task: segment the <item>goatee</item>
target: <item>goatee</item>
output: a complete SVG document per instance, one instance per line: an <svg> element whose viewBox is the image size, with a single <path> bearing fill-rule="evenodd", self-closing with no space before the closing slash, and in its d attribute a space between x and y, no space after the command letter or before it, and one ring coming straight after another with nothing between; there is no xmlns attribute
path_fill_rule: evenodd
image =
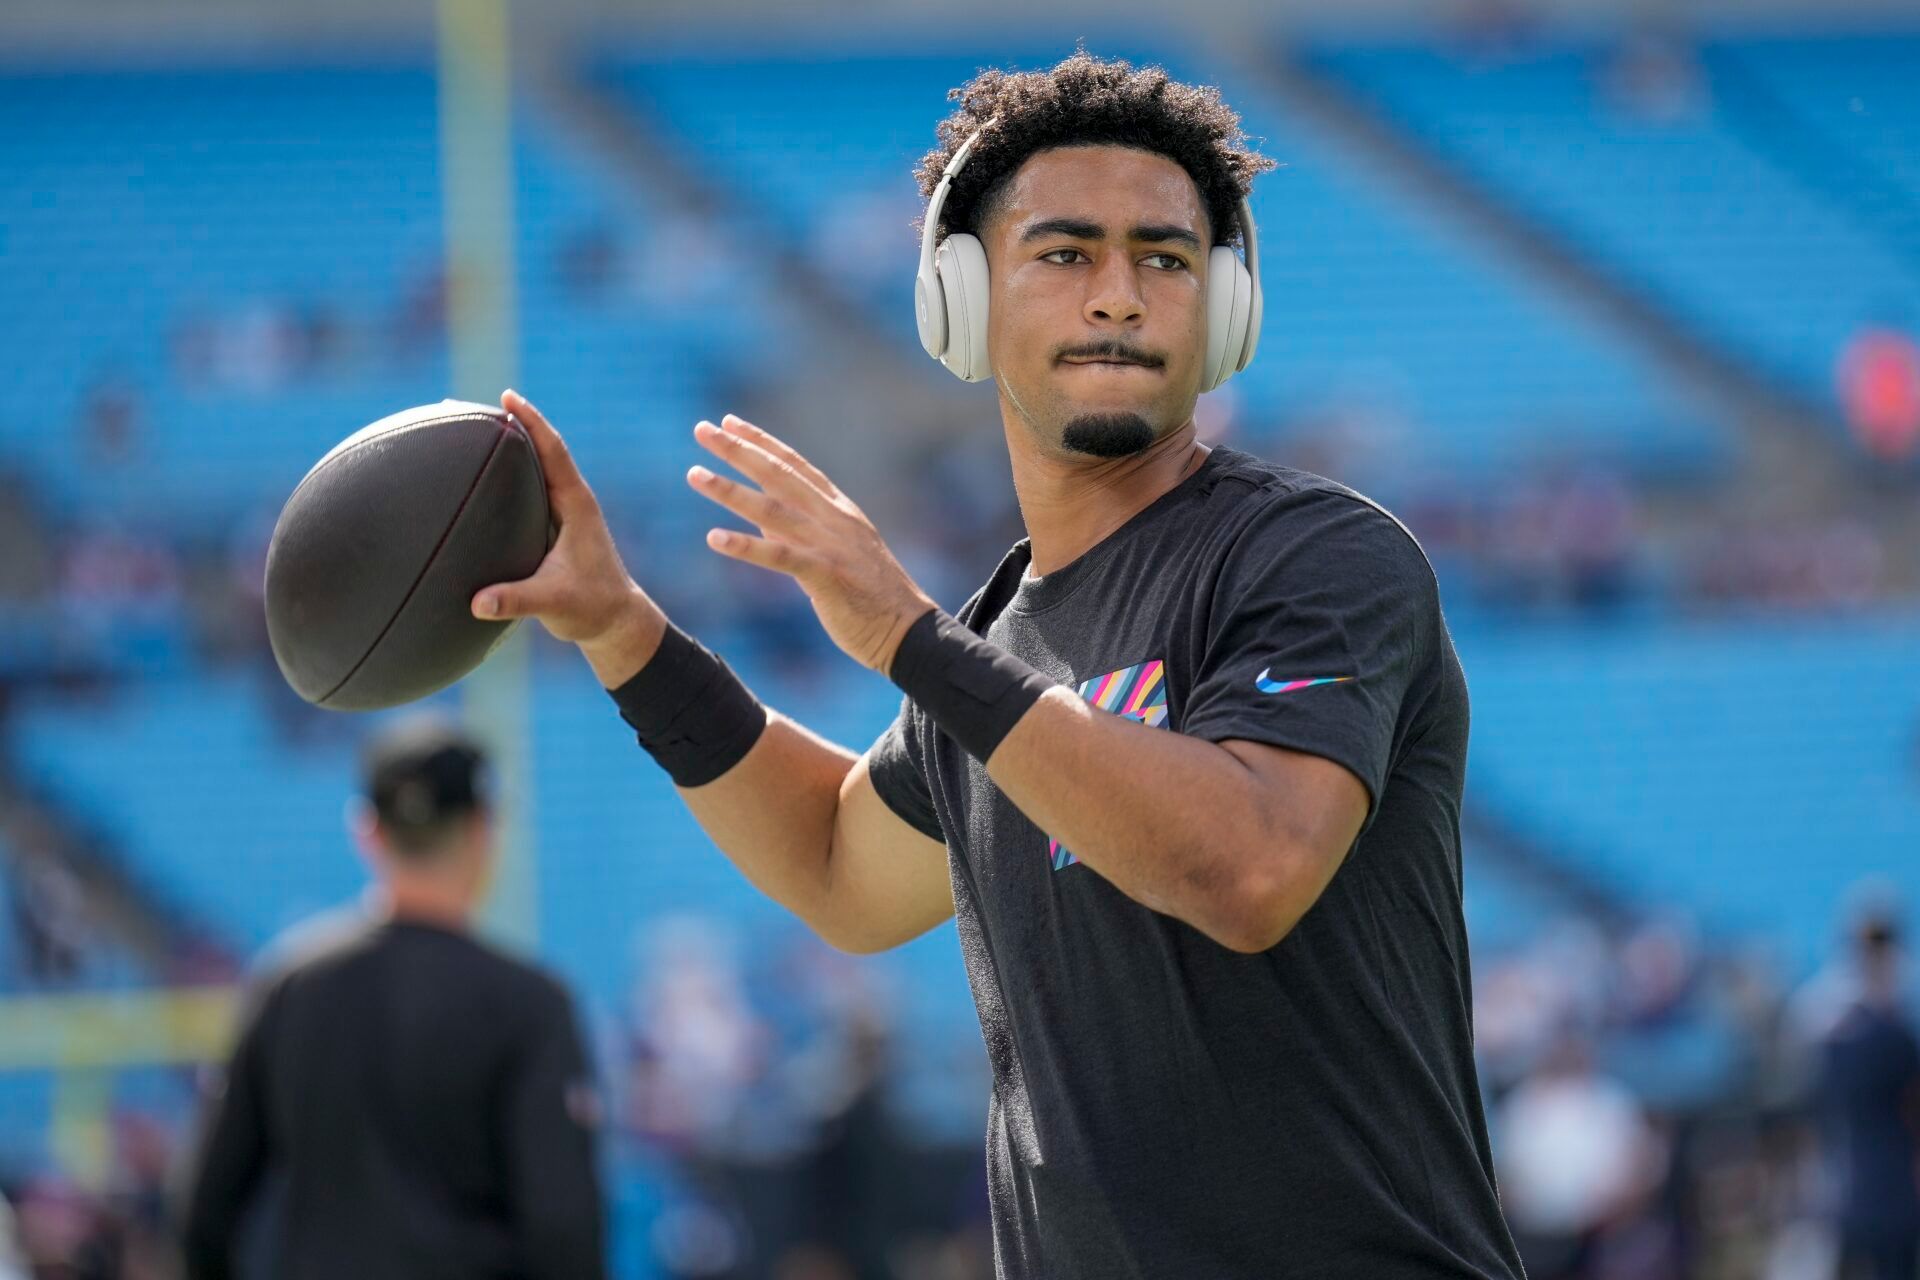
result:
<svg viewBox="0 0 1920 1280"><path fill-rule="evenodd" d="M1155 437L1152 427L1140 413L1113 412L1081 415L1071 420L1063 430L1062 445L1069 450L1101 458L1121 458L1142 452L1154 443Z"/></svg>

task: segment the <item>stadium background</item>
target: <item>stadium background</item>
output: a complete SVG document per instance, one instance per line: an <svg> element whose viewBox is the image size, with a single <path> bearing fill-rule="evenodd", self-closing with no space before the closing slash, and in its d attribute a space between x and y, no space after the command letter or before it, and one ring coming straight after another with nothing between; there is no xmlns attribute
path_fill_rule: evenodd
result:
<svg viewBox="0 0 1920 1280"><path fill-rule="evenodd" d="M1282 168L1255 186L1268 319L1254 367L1201 403L1202 433L1348 482L1399 512L1435 558L1474 700L1465 868L1482 1062L1505 1195L1540 1275L1657 1276L1823 1276L1830 1202L1809 1038L1846 978L1843 923L1867 896L1912 901L1920 861L1920 14L1908 6L1595 4L1051 6L739 3L343 2L317 7L11 0L0 15L0 1135L0 1183L38 1275L161 1277L165 1180L191 1127L197 1064L222 1047L231 985L273 935L359 889L341 821L367 719L311 710L282 684L264 640L259 581L271 521L307 465L352 428L405 405L520 386L565 430L639 578L773 703L840 741L864 747L893 714L898 695L833 652L795 590L703 550L710 509L683 486L693 421L735 409L791 437L859 500L935 597L956 605L1019 532L990 392L959 385L916 349L909 312L917 159L952 87L984 65L1042 67L1085 44L1218 85ZM703 839L572 652L530 633L439 704L489 734L506 769L511 849L489 927L562 972L581 997L604 1088L616 1274L958 1277L982 1274L984 1059L951 927L873 960L830 954L749 887Z"/></svg>

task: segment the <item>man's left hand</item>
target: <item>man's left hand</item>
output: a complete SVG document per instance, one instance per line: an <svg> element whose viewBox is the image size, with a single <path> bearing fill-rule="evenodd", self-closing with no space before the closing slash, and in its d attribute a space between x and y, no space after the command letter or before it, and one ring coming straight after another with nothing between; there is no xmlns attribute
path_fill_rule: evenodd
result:
<svg viewBox="0 0 1920 1280"><path fill-rule="evenodd" d="M759 528L760 536L724 529L709 530L706 543L721 554L792 576L806 593L827 633L840 648L863 665L886 676L901 639L915 620L936 606L901 567L864 513L822 473L789 445L734 415L727 415L719 426L703 421L695 427L695 441L754 483L747 484L696 465L688 471L688 482L698 492Z"/></svg>

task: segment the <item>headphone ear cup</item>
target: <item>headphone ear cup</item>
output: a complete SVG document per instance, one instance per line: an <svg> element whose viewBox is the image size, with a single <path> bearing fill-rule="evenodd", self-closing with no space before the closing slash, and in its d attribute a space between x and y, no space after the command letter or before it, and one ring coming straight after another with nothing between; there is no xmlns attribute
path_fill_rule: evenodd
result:
<svg viewBox="0 0 1920 1280"><path fill-rule="evenodd" d="M1245 364L1242 357L1247 353L1246 338L1251 318L1251 278L1244 264L1229 246L1217 245L1210 251L1207 303L1207 341L1200 391L1212 391Z"/></svg>
<svg viewBox="0 0 1920 1280"><path fill-rule="evenodd" d="M916 272L914 291L916 320L919 338L926 353L937 358L945 353L948 338L947 303L937 268Z"/></svg>
<svg viewBox="0 0 1920 1280"><path fill-rule="evenodd" d="M987 343L989 283L987 262L983 247L977 238L967 233L952 233L943 240L935 258L946 307L947 345L941 357L943 365L962 379L971 382L987 379L992 373Z"/></svg>

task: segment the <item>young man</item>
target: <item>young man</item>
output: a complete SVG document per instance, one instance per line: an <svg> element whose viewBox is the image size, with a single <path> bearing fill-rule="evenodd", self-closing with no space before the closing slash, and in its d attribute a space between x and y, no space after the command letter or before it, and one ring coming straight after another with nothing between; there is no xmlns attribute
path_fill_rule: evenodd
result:
<svg viewBox="0 0 1920 1280"><path fill-rule="evenodd" d="M491 872L493 836L479 748L453 730L425 721L402 725L373 742L368 755L365 799L353 817L354 834L378 881L369 918L306 933L253 993L189 1183L183 1233L187 1277L204 1280L250 1273L235 1256L248 1210L271 1198L259 1274L317 1280L495 1276L532 1280L600 1280L604 1276L601 1199L591 1151L592 1093L570 999L553 979L474 940L467 927Z"/></svg>
<svg viewBox="0 0 1920 1280"><path fill-rule="evenodd" d="M1265 167L1216 93L1080 54L1041 74L985 73L966 87L921 172L934 234L945 234L946 364L972 381L992 371L1027 537L953 619L911 582L858 508L794 449L737 417L694 434L745 481L694 468L689 483L760 531L710 533L714 551L794 576L837 645L905 690L900 719L859 758L759 705L722 663L672 626L621 565L594 499L550 425L517 393L502 396L538 441L561 529L534 577L476 593L480 617L532 616L577 645L714 841L758 885L842 948L897 946L955 913L994 1075L987 1155L999 1274L1033 1278L1518 1277L1521 1271L1498 1204L1471 1053L1469 975L1460 901L1459 810L1469 723L1466 690L1423 552L1393 517L1339 484L1195 439L1196 395L1223 375L1215 339L1252 334L1231 251L1250 179Z"/></svg>

